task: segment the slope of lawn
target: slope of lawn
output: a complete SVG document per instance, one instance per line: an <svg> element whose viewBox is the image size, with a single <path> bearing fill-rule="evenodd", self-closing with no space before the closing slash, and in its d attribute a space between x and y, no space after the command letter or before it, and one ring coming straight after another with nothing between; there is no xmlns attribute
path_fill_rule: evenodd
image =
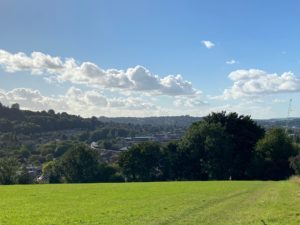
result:
<svg viewBox="0 0 300 225"><path fill-rule="evenodd" d="M0 186L0 224L33 225L60 224L83 224L87 225L106 224L213 224L229 225L246 224L276 224L285 225L300 224L300 185L292 181L269 182L253 181L215 181L211 182L177 182L143 183L101 184L73 184Z"/></svg>

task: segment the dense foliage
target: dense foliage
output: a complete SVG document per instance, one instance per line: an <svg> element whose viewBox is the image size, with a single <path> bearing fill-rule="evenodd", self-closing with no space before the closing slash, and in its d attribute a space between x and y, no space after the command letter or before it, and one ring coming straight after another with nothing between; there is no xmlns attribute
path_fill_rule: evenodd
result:
<svg viewBox="0 0 300 225"><path fill-rule="evenodd" d="M159 180L162 174L161 169L162 164L161 163L162 157L160 147L157 143L143 143L142 144L136 145L130 148L129 150L122 153L119 158L119 165L123 174L124 174L125 178L131 181L144 181Z"/></svg>
<svg viewBox="0 0 300 225"><path fill-rule="evenodd" d="M0 158L0 184L13 184L17 183L17 174L19 167L19 165L16 159L12 158Z"/></svg>
<svg viewBox="0 0 300 225"><path fill-rule="evenodd" d="M159 149L157 145L153 144L141 144L133 147L120 155L119 164L121 170L126 178L133 181L166 180L220 180L233 179L237 180L248 179L270 179L272 180L285 179L292 175L293 171L289 164L291 159L294 167L299 173L299 157L293 158L299 151L297 147L288 136L284 130L276 128L270 130L265 134L264 129L259 126L248 116L240 116L235 113L222 113L213 113L206 117L201 121L193 124L179 143L171 143L166 146Z"/></svg>
<svg viewBox="0 0 300 225"><path fill-rule="evenodd" d="M125 151L120 150L125 137L130 137L136 134L145 135L161 131L167 132L178 128L174 126L165 126L159 127L148 125L117 123L111 121L101 122L94 117L87 119L65 113L56 113L52 110L40 112L23 111L19 109L19 104L14 104L11 108L0 105L0 184L7 184L41 182L59 183L64 182L79 183L84 182L131 181L193 180L223 180L232 179L236 180L249 179L277 180L287 178L295 173L300 174L300 163L299 148L297 144L297 136L292 136L285 130L274 128L267 130L266 135L264 129L248 116L225 112L213 113L192 124L186 131L181 140L167 143L146 142L132 145ZM97 149L88 147L93 141L98 145ZM111 152L107 155L102 153L107 149Z"/></svg>
<svg viewBox="0 0 300 225"><path fill-rule="evenodd" d="M67 182L70 183L84 183L112 181L119 181L123 178L119 178L115 175L116 171L113 167L100 162L98 154L93 150L83 145L76 145L71 148L60 158L58 160L52 161L44 165L43 172L43 176L51 183Z"/></svg>
<svg viewBox="0 0 300 225"><path fill-rule="evenodd" d="M53 110L37 112L30 111L24 110L20 110L19 107L13 106L11 108L4 106L0 104L0 132L30 133L42 132L49 131L53 131L69 129L82 128L92 129L96 126L103 124L94 117L88 119L84 119L79 116L71 115L64 112L56 114Z"/></svg>
<svg viewBox="0 0 300 225"><path fill-rule="evenodd" d="M137 135L149 135L158 132L172 132L177 127L173 126L162 126L144 125L125 123L116 123L111 121L103 122L99 121L96 117L88 118L83 118L79 116L70 115L66 113L56 113L52 110L36 112L25 110L20 110L19 104L15 104L10 107L3 106L0 102L0 157L11 157L15 158L22 164L26 166L33 165L38 166L61 156L74 144L89 144L92 142L97 142L100 148L117 150L123 147L122 140L126 137L133 137Z"/></svg>
<svg viewBox="0 0 300 225"><path fill-rule="evenodd" d="M277 128L275 128L268 131L264 138L263 138L257 142L255 150L255 156L252 162L252 167L250 170L250 174L252 171L252 177L256 179L285 179L292 175L293 171L290 166L289 159L297 155L298 151L297 147L292 142L290 138L286 134L284 130Z"/></svg>

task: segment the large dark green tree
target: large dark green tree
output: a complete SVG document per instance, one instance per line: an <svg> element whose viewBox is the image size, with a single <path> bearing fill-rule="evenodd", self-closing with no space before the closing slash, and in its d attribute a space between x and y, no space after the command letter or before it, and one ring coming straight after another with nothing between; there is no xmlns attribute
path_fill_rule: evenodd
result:
<svg viewBox="0 0 300 225"><path fill-rule="evenodd" d="M256 142L264 135L264 129L259 126L248 116L239 115L235 113L220 112L210 114L201 121L194 123L189 129L182 140L179 145L179 151L180 155L179 159L180 173L180 179L245 179L249 178L247 171L253 155Z"/></svg>
<svg viewBox="0 0 300 225"><path fill-rule="evenodd" d="M178 157L181 172L177 173L180 175L180 179L198 180L217 179L228 179L230 175L230 158L233 150L229 135L225 132L225 128L219 123L209 122L205 120L198 123L194 123L189 129L179 145L179 151L180 157Z"/></svg>
<svg viewBox="0 0 300 225"><path fill-rule="evenodd" d="M236 113L228 113L227 115L225 111L218 113L213 113L204 118L204 121L211 123L220 123L222 127L224 127L226 133L229 137L232 147L232 151L230 156L227 157L230 162L230 175L232 179L245 179L249 178L247 170L254 154L254 149L256 144L258 140L264 136L265 130L261 127L253 120L249 116L239 115Z"/></svg>

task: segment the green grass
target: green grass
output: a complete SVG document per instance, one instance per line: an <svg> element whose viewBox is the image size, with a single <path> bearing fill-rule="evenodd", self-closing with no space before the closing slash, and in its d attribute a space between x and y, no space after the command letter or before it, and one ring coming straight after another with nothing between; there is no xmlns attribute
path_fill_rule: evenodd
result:
<svg viewBox="0 0 300 225"><path fill-rule="evenodd" d="M300 224L300 185L291 181L269 182L251 181L247 182L225 181L217 181L213 182L177 182L143 183L103 184L77 184L0 186L0 225L13 224L21 225L80 224L90 225L103 224L202 224L208 225L210 224L225 225L252 224L261 225L265 224L296 225Z"/></svg>

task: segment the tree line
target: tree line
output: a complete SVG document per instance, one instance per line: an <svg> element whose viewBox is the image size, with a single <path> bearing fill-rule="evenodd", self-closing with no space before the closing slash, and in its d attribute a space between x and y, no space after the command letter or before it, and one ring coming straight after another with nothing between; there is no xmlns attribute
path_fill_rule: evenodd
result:
<svg viewBox="0 0 300 225"><path fill-rule="evenodd" d="M295 173L299 173L300 166L299 162L299 148L286 133L285 131L279 128L274 128L266 132L263 128L259 126L248 116L239 115L235 113L222 113L212 113L199 122L194 123L188 130L183 138L177 143L170 143L166 146L162 147L154 143L144 143L133 147L120 155L119 164L122 174L130 181L178 180L226 180L230 179L239 180L276 180L285 179Z"/></svg>
<svg viewBox="0 0 300 225"><path fill-rule="evenodd" d="M200 121L192 124L180 141L168 143L164 145L152 142L147 142L134 145L127 150L120 153L117 163L108 164L103 161L97 152L82 144L76 144L70 145L62 152L60 156L48 162L43 165L43 176L49 183L57 183L68 182L72 183L91 182L149 181L194 180L273 180L286 179L292 175L300 173L300 162L299 145L293 142L285 130L274 128L266 131L248 116L240 115L233 113L220 112L211 114L205 117ZM0 183L17 183L21 176L22 171L12 159L1 159L0 164ZM9 173L13 179L7 179ZM13 165L10 167L9 161Z"/></svg>
<svg viewBox="0 0 300 225"><path fill-rule="evenodd" d="M114 136L117 133L124 136L129 135L135 135L135 131L144 132L153 132L165 129L169 130L173 128L172 126L162 126L160 127L147 124L141 124L121 123L110 121L100 121L98 117L85 118L75 115L71 115L65 112L57 113L51 109L47 111L39 111L21 110L19 104L15 103L10 107L2 105L0 101L0 133L6 133L11 132L24 135L33 134L44 132L54 132L73 129L78 129L85 130L91 139L96 138L100 136L105 138ZM109 131L101 134L101 129L105 129ZM113 129L110 134L110 129ZM83 135L81 138L85 138Z"/></svg>
<svg viewBox="0 0 300 225"><path fill-rule="evenodd" d="M101 148L120 149L121 141L124 137L133 137L137 135L148 135L163 132L172 132L173 126L162 126L158 127L151 125L143 125L127 123L118 123L110 121L102 122L95 117L87 118L83 118L79 116L69 114L64 112L58 113L52 110L36 112L27 110L21 110L19 104L16 103L9 107L5 106L0 103L0 158L7 157L12 157L18 160L23 165L33 165L37 166L50 161L63 155L70 147L70 145L76 145L80 143L90 144L92 142L97 142Z"/></svg>

